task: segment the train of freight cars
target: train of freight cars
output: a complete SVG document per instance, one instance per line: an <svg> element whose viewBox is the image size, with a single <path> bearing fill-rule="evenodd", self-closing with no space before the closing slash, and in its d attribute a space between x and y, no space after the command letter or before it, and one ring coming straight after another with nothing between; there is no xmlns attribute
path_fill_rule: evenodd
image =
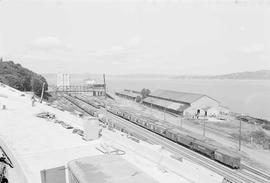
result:
<svg viewBox="0 0 270 183"><path fill-rule="evenodd" d="M241 167L240 166L241 159L239 155L228 150L224 148L218 148L203 141L198 139L195 137L189 134L185 134L180 131L176 129L167 128L169 127L150 118L139 116L118 108L117 107L109 106L108 111L118 116L130 121L135 124L147 129L162 136L175 142L181 145L198 152L229 167L237 169Z"/></svg>

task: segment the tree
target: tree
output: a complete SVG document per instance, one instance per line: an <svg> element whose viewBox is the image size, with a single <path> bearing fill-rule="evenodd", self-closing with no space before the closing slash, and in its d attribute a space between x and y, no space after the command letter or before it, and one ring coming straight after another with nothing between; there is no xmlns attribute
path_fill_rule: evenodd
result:
<svg viewBox="0 0 270 183"><path fill-rule="evenodd" d="M31 82L32 90L36 95L40 96L42 91L42 84L44 84L37 79L36 78L32 78Z"/></svg>
<svg viewBox="0 0 270 183"><path fill-rule="evenodd" d="M141 102L142 100L141 96L137 96L135 100L137 102Z"/></svg>
<svg viewBox="0 0 270 183"><path fill-rule="evenodd" d="M41 93L43 83L45 83L45 88L44 86L45 92L48 88L48 85L45 78L42 76L28 69L23 67L19 64L16 64L12 61L4 61L0 62L0 82L1 82L21 91L34 91L36 95L40 95Z"/></svg>
<svg viewBox="0 0 270 183"><path fill-rule="evenodd" d="M148 96L150 96L148 95L152 92L148 89L144 88L141 90L142 99L146 98Z"/></svg>

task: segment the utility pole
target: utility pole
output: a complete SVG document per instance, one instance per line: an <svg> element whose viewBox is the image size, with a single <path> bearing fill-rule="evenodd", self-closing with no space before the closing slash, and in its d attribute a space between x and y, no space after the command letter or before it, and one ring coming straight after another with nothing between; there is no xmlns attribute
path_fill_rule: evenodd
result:
<svg viewBox="0 0 270 183"><path fill-rule="evenodd" d="M152 101L151 103L151 116L152 114Z"/></svg>
<svg viewBox="0 0 270 183"><path fill-rule="evenodd" d="M105 74L103 74L104 88L105 96L105 100L107 97L106 84Z"/></svg>
<svg viewBox="0 0 270 183"><path fill-rule="evenodd" d="M242 120L240 117L239 124L240 122L239 129L239 151L241 151L241 128L242 124Z"/></svg>
<svg viewBox="0 0 270 183"><path fill-rule="evenodd" d="M182 119L181 115L179 115L180 119L180 126L182 130Z"/></svg>
<svg viewBox="0 0 270 183"><path fill-rule="evenodd" d="M203 121L203 126L204 124L203 129L203 135L205 138L205 126L206 120L204 116Z"/></svg>
<svg viewBox="0 0 270 183"><path fill-rule="evenodd" d="M108 114L107 107L107 103L105 101L105 122L108 123ZM109 123L108 126L110 126Z"/></svg>
<svg viewBox="0 0 270 183"><path fill-rule="evenodd" d="M165 106L164 108L164 122L166 120L165 116L166 110Z"/></svg>

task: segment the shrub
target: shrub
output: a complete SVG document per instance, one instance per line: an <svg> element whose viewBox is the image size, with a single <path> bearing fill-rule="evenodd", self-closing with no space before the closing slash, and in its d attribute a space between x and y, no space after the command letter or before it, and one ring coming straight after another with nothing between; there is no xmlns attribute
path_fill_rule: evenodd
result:
<svg viewBox="0 0 270 183"><path fill-rule="evenodd" d="M48 85L44 77L35 73L30 70L23 67L19 64L14 64L14 62L12 61L5 61L0 62L0 82L1 82L21 91L34 91L36 95L40 95L42 90L42 86L44 82L45 84L45 91L47 90L48 86Z"/></svg>

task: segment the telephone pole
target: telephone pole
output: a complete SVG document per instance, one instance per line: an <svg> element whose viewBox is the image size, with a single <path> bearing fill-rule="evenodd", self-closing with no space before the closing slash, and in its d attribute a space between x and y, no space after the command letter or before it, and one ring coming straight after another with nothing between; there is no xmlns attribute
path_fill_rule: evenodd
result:
<svg viewBox="0 0 270 183"><path fill-rule="evenodd" d="M166 119L165 114L166 112L166 108L164 106L164 122Z"/></svg>
<svg viewBox="0 0 270 183"><path fill-rule="evenodd" d="M181 116L182 115L179 115L180 119L180 126L182 130L182 120L183 120Z"/></svg>
<svg viewBox="0 0 270 183"><path fill-rule="evenodd" d="M103 74L104 88L105 100L107 97L106 84L105 74Z"/></svg>
<svg viewBox="0 0 270 183"><path fill-rule="evenodd" d="M240 122L239 127L239 151L241 151L241 132L242 134L241 129L242 124L242 120L240 117L239 124ZM241 114L241 116L242 116L242 115Z"/></svg>
<svg viewBox="0 0 270 183"><path fill-rule="evenodd" d="M203 135L205 138L205 126L206 120L207 119L203 118L203 126L204 124L203 129Z"/></svg>

